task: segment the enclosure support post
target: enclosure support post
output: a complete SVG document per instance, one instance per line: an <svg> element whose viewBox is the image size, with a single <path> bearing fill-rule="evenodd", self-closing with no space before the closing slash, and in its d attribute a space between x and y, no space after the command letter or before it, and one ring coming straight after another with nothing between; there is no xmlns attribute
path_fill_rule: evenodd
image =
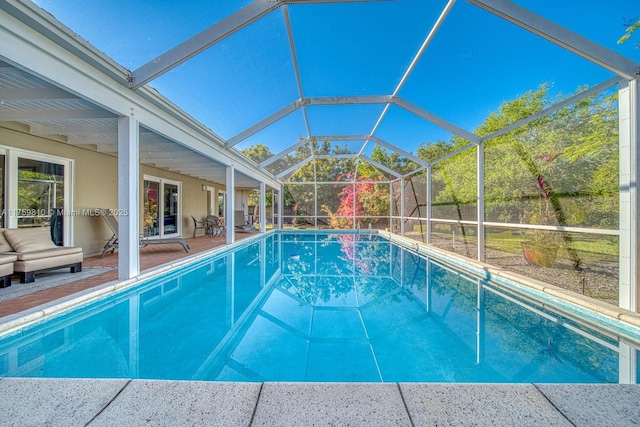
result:
<svg viewBox="0 0 640 427"><path fill-rule="evenodd" d="M639 241L638 214L640 212L637 187L638 179L639 131L640 99L639 95L640 89L639 79L624 81L619 86L619 181L620 190L619 227L619 303L620 307L634 311L638 311L638 245Z"/></svg>
<svg viewBox="0 0 640 427"><path fill-rule="evenodd" d="M394 209L394 182L396 181L391 181L389 184L389 197L390 195L389 202L389 231L394 232L395 227L394 226L395 221L394 218L395 214Z"/></svg>
<svg viewBox="0 0 640 427"><path fill-rule="evenodd" d="M226 189L227 199L225 216L226 222L226 244L232 244L235 240L235 225L234 221L235 201L235 167L229 164L226 168Z"/></svg>
<svg viewBox="0 0 640 427"><path fill-rule="evenodd" d="M403 237L405 234L405 179L406 178L402 177L400 182L401 186L401 190L400 195L401 199L400 208L400 222L401 226L400 233Z"/></svg>
<svg viewBox="0 0 640 427"><path fill-rule="evenodd" d="M485 219L484 214L485 210L484 205L485 198L484 193L485 188L484 183L484 143L482 142L477 145L477 229L476 233L477 237L477 255L479 261L484 262L485 260L485 230L484 223Z"/></svg>
<svg viewBox="0 0 640 427"><path fill-rule="evenodd" d="M281 186L278 192L278 208L277 212L278 218L277 227L278 229L282 229L282 218L284 210L283 201L283 192L284 188L285 187Z"/></svg>
<svg viewBox="0 0 640 427"><path fill-rule="evenodd" d="M356 185L355 180L354 181L351 185L352 185L352 194L353 198L352 205L352 217L353 221L352 228L355 229L357 228L356 219L356 214L357 202L358 198L356 193L357 189ZM317 183L315 187L317 190Z"/></svg>
<svg viewBox="0 0 640 427"><path fill-rule="evenodd" d="M276 196L276 192L275 188L270 190L271 196L271 221L272 227L273 229L277 229L276 212L276 203L277 205Z"/></svg>
<svg viewBox="0 0 640 427"><path fill-rule="evenodd" d="M619 384L636 384L638 380L636 374L637 359L636 354L637 350L633 347L620 341L619 346Z"/></svg>
<svg viewBox="0 0 640 427"><path fill-rule="evenodd" d="M432 175L432 168L428 167L426 171L427 178L426 183L426 197L427 211L426 215L427 219L426 244L431 244L432 228Z"/></svg>
<svg viewBox="0 0 640 427"><path fill-rule="evenodd" d="M118 241L118 280L127 280L140 274L139 234L139 219L140 215L139 192L139 123L133 116L133 111L130 116L119 116L118 121L118 202L117 211L119 224Z"/></svg>
<svg viewBox="0 0 640 427"><path fill-rule="evenodd" d="M314 228L318 229L318 184L314 182ZM315 161L314 163L314 169L315 167ZM354 204L354 210L355 208L355 202ZM354 196L355 198L355 194L354 192Z"/></svg>
<svg viewBox="0 0 640 427"><path fill-rule="evenodd" d="M266 232L266 187L265 182L260 182L260 187L259 212L260 232Z"/></svg>

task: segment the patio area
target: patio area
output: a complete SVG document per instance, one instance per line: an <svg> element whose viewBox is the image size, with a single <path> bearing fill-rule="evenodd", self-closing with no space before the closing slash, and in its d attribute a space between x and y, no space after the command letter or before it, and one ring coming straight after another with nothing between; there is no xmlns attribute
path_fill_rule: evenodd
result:
<svg viewBox="0 0 640 427"><path fill-rule="evenodd" d="M77 280L72 273L65 273L69 283L42 290L12 299L0 302L0 318L7 316L89 289L93 288L118 279L118 258L117 251L113 254L108 254L102 259L98 256L84 258L83 269L96 268L104 268L105 272L86 278ZM184 252L180 244L153 245L140 248L140 266L141 272L145 272L156 267L176 260L186 258L225 245L224 237L209 238L205 236L197 236L199 237L186 239L190 249L189 253ZM38 275L35 283L20 284L17 279L13 279L11 289L15 287L25 287L32 286L38 283ZM256 235L256 233L234 233L237 241ZM0 288L0 295L5 290Z"/></svg>

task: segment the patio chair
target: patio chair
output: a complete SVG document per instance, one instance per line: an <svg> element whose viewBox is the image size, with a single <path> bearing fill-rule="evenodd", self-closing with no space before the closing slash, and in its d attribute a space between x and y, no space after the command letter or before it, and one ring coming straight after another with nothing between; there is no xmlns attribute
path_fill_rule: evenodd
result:
<svg viewBox="0 0 640 427"><path fill-rule="evenodd" d="M208 225L207 232L208 237L215 237L219 235L226 236L226 233L224 221L217 217L218 216L210 215L206 217L207 227Z"/></svg>
<svg viewBox="0 0 640 427"><path fill-rule="evenodd" d="M252 232L256 232L255 226L249 223L246 219L243 211L234 211L234 223L236 231L248 233Z"/></svg>
<svg viewBox="0 0 640 427"><path fill-rule="evenodd" d="M195 217L191 215L191 217L194 223L194 229L193 236L194 240L196 237L196 233L198 229L204 229L206 234L208 235L208 223L205 219L205 221L197 221Z"/></svg>
<svg viewBox="0 0 640 427"><path fill-rule="evenodd" d="M113 234L108 240L104 247L100 257L102 260L107 252L113 253L118 247L118 235L119 225L117 219L107 210L103 209L99 209L101 215L109 227ZM189 247L184 238L180 237L152 238L146 237L139 237L139 243L141 247L154 244L180 244L184 248L185 252L189 253Z"/></svg>

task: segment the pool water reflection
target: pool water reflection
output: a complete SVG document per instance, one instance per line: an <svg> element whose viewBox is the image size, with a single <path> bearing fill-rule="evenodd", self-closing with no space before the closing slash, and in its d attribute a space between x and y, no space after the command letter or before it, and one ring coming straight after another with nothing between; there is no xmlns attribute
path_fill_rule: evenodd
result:
<svg viewBox="0 0 640 427"><path fill-rule="evenodd" d="M0 340L0 376L91 377L178 379L233 381L342 381L526 382L619 382L619 343L615 335L597 332L513 295L436 260L425 258L376 236L352 234L304 234L274 233L231 253L223 254L149 283Z"/></svg>

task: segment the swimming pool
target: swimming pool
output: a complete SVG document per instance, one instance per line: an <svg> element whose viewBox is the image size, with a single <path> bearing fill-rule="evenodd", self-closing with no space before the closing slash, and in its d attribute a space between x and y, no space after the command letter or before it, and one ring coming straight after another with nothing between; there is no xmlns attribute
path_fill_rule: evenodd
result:
<svg viewBox="0 0 640 427"><path fill-rule="evenodd" d="M274 232L113 295L0 338L0 376L176 379L222 381L508 382L617 383L620 379L620 348L637 352L633 338L622 337L619 332L585 325L543 304L452 267L445 260L429 258L376 235Z"/></svg>

